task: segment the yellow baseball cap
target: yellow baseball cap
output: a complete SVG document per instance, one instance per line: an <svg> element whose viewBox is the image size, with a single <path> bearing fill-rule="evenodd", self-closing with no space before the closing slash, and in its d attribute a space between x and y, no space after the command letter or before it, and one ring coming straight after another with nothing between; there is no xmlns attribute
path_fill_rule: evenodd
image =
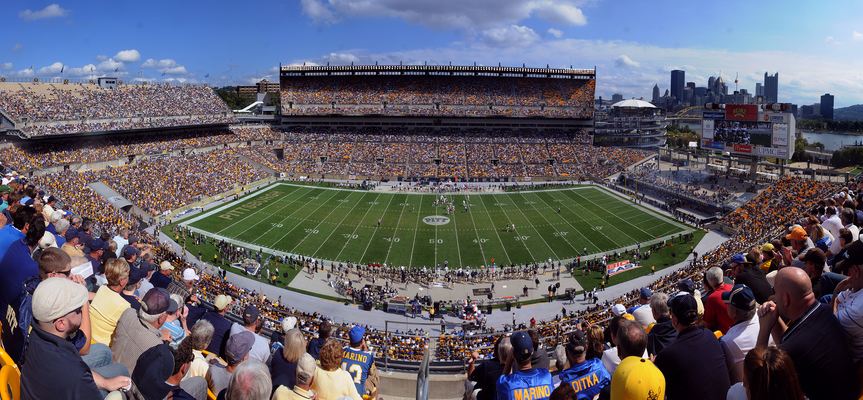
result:
<svg viewBox="0 0 863 400"><path fill-rule="evenodd" d="M661 371L649 360L643 359L639 357L630 356L623 359L613 374L611 382L611 400L618 400L653 399L663 399L665 396L665 380Z"/></svg>
<svg viewBox="0 0 863 400"><path fill-rule="evenodd" d="M775 249L772 243L766 243L762 245L761 250L764 251L774 251Z"/></svg>

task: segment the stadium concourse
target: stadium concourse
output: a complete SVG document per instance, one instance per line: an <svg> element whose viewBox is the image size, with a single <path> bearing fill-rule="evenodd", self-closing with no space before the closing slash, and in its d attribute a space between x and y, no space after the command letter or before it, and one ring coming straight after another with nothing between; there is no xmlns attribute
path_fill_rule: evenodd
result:
<svg viewBox="0 0 863 400"><path fill-rule="evenodd" d="M431 378L431 398L592 398L721 399L725 398L852 399L860 395L863 352L863 302L855 300L863 288L863 243L858 238L863 219L863 185L784 176L766 183L760 192L715 221L729 236L709 233L687 262L596 293L599 303L557 301L518 308L514 327L505 312L493 311L485 329L463 326L455 315L445 315L446 333L409 324L381 331L382 314L286 292L206 266L151 229L181 209L195 208L215 197L226 198L277 173L304 175L424 178L482 178L577 179L612 186L614 178L648 155L640 151L592 147L585 128L419 128L373 128L359 136L356 127L275 128L232 125L233 117L209 88L198 86L129 85L118 90L17 84L0 88L0 108L20 139L4 144L0 211L0 307L6 314L2 324L4 390L25 399L78 398L307 398L312 390L319 399L410 398L426 350L443 376ZM449 78L445 81L395 79L383 83L352 78L334 86L324 77L281 97L299 103L300 117L331 118L313 107L321 103L358 113L388 96L408 102L379 104L412 116L496 116L514 125L537 114L589 123L595 76L563 69L553 74L579 78L562 93L552 84L528 84L530 80ZM120 198L98 196L94 182L112 188ZM679 188L667 178L644 176L652 185ZM440 107L428 101L453 92ZM452 81L473 91L451 90ZM685 187L691 198L705 194ZM669 205L651 197L660 209ZM310 276L316 282L325 269Z"/></svg>

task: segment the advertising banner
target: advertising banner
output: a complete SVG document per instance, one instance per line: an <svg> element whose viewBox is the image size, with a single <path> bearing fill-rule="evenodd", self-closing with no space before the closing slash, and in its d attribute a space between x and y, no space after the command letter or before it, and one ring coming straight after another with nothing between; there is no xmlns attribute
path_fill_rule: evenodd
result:
<svg viewBox="0 0 863 400"><path fill-rule="evenodd" d="M714 135L714 120L710 119L702 119L702 139L713 139Z"/></svg>
<svg viewBox="0 0 863 400"><path fill-rule="evenodd" d="M752 145L744 144L734 144L733 147L734 152L750 154L752 153L753 147Z"/></svg>
<svg viewBox="0 0 863 400"><path fill-rule="evenodd" d="M725 113L725 120L742 121L757 121L758 115L758 110L757 105L741 104L726 104Z"/></svg>
<svg viewBox="0 0 863 400"><path fill-rule="evenodd" d="M788 128L789 128L787 123L773 123L772 145L775 146L787 147L789 143L788 142Z"/></svg>
<svg viewBox="0 0 863 400"><path fill-rule="evenodd" d="M633 263L628 260L623 260L623 261L607 264L607 272L609 276L613 276L619 273L627 271L639 267L640 265Z"/></svg>

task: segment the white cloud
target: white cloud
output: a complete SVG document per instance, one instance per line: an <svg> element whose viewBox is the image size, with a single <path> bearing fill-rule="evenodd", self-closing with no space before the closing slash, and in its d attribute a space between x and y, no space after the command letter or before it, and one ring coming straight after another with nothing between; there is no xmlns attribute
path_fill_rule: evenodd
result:
<svg viewBox="0 0 863 400"><path fill-rule="evenodd" d="M855 41L863 41L863 33L859 32L855 30L855 31L852 32L852 39Z"/></svg>
<svg viewBox="0 0 863 400"><path fill-rule="evenodd" d="M63 70L64 64L60 62L55 62L47 66L43 67L38 70L39 74L45 75L54 74L58 74Z"/></svg>
<svg viewBox="0 0 863 400"><path fill-rule="evenodd" d="M3 62L5 63L0 63L0 69L5 70L10 70L13 68L13 64L10 62Z"/></svg>
<svg viewBox="0 0 863 400"><path fill-rule="evenodd" d="M838 41L832 36L826 36L824 40L825 44L836 46L842 43Z"/></svg>
<svg viewBox="0 0 863 400"><path fill-rule="evenodd" d="M140 65L143 68L153 68L165 75L184 75L188 74L186 67L177 63L174 59L162 59L158 60L150 58Z"/></svg>
<svg viewBox="0 0 863 400"><path fill-rule="evenodd" d="M136 62L140 60L141 56L138 50L134 49L130 49L128 50L122 50L117 53L114 57L117 61L124 62Z"/></svg>
<svg viewBox="0 0 863 400"><path fill-rule="evenodd" d="M615 65L619 67L626 68L636 68L640 67L640 63L635 61L628 56L624 54L622 54L615 59Z"/></svg>
<svg viewBox="0 0 863 400"><path fill-rule="evenodd" d="M27 68L18 71L13 75L20 77L31 77L35 76L35 71L31 68Z"/></svg>
<svg viewBox="0 0 863 400"><path fill-rule="evenodd" d="M66 16L68 14L68 10L64 9L56 3L49 5L42 9L35 11L28 9L23 10L19 14L19 18L29 21L62 17Z"/></svg>
<svg viewBox="0 0 863 400"><path fill-rule="evenodd" d="M71 76L81 77L88 76L96 76L97 66L91 63L80 67L72 67L63 72Z"/></svg>
<svg viewBox="0 0 863 400"><path fill-rule="evenodd" d="M185 67L181 65L179 65L174 67L166 68L160 70L163 74L176 75L184 75L188 73Z"/></svg>
<svg viewBox="0 0 863 400"><path fill-rule="evenodd" d="M19 43L15 43L12 49L13 52L17 52L23 49L24 48L23 44Z"/></svg>
<svg viewBox="0 0 863 400"><path fill-rule="evenodd" d="M507 27L497 28L493 28L485 30L481 33L482 40L486 43L494 47L523 47L535 43L540 37L529 27L517 25L511 25Z"/></svg>
<svg viewBox="0 0 863 400"><path fill-rule="evenodd" d="M537 16L546 20L553 22L564 24L580 26L587 24L587 20L582 11L574 5L564 2L556 1L535 1L530 3L532 3Z"/></svg>
<svg viewBox="0 0 863 400"><path fill-rule="evenodd" d="M97 70L108 72L112 72L125 66L124 64L113 59L114 58L109 58L101 62L97 66Z"/></svg>
<svg viewBox="0 0 863 400"><path fill-rule="evenodd" d="M177 65L176 61L172 59L165 59L157 60L149 58L140 66L143 68L168 68L173 67Z"/></svg>
<svg viewBox="0 0 863 400"><path fill-rule="evenodd" d="M563 36L563 32L561 30L553 28L549 28L547 31L548 34L553 37L558 39L562 37Z"/></svg>
<svg viewBox="0 0 863 400"><path fill-rule="evenodd" d="M105 55L97 55L96 58L96 60L101 62L106 60L110 58L109 57Z"/></svg>
<svg viewBox="0 0 863 400"><path fill-rule="evenodd" d="M302 12L317 23L333 23L343 18L354 17L391 17L426 26L437 28L453 28L471 31L507 26L533 17L537 17L550 22L571 25L583 25L588 22L582 11L573 1L558 0L409 0L301 0Z"/></svg>
<svg viewBox="0 0 863 400"><path fill-rule="evenodd" d="M360 63L360 58L354 54L348 53L330 53L322 57L321 60L324 63L328 63L336 65L344 65L354 63Z"/></svg>
<svg viewBox="0 0 863 400"><path fill-rule="evenodd" d="M337 19L335 15L327 6L323 4L321 0L301 0L301 5L303 13L305 14L314 21L318 23L331 23L336 22Z"/></svg>

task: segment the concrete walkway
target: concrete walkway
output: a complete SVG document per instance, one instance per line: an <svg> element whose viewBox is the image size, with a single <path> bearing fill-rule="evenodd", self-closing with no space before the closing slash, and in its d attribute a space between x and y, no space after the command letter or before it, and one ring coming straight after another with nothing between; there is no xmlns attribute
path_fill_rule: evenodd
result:
<svg viewBox="0 0 863 400"><path fill-rule="evenodd" d="M414 322L429 323L427 316L412 318L397 314L386 313L380 310L364 311L355 305L346 305L259 282L244 276L228 272L227 279L236 285L263 293L272 300L281 299L281 303L301 311L310 313L317 312L330 317L334 322L361 323L374 328L383 329L388 325L390 330L417 328L410 325ZM539 320L552 320L564 307L569 311L585 310L589 305L578 300L573 304L559 300L548 303L542 303L515 308L510 313L496 310L487 316L487 326L497 328L501 328L512 323L514 318L517 323L525 323L532 318ZM609 287L605 291L597 293L600 303L617 298L624 294L648 284L689 264L691 255L685 261L659 271L654 275L647 275ZM704 254L728 239L724 236L712 231L707 233L693 250L699 254ZM199 260L191 252L185 251L185 259L211 274L215 271L213 267ZM182 254L183 250L171 237L159 232L159 240L163 243L171 246L177 254ZM303 290L317 291L312 284L297 286ZM453 317L447 317L446 322L459 325L461 321ZM433 334L439 334L439 328L425 326ZM567 277L572 280L568 273L561 273L561 280ZM544 291L548 283L541 283L540 290ZM502 282L495 285L497 291L503 286ZM475 287L470 285L464 285L466 290ZM562 283L562 288L569 287ZM147 230L153 232L152 227Z"/></svg>

